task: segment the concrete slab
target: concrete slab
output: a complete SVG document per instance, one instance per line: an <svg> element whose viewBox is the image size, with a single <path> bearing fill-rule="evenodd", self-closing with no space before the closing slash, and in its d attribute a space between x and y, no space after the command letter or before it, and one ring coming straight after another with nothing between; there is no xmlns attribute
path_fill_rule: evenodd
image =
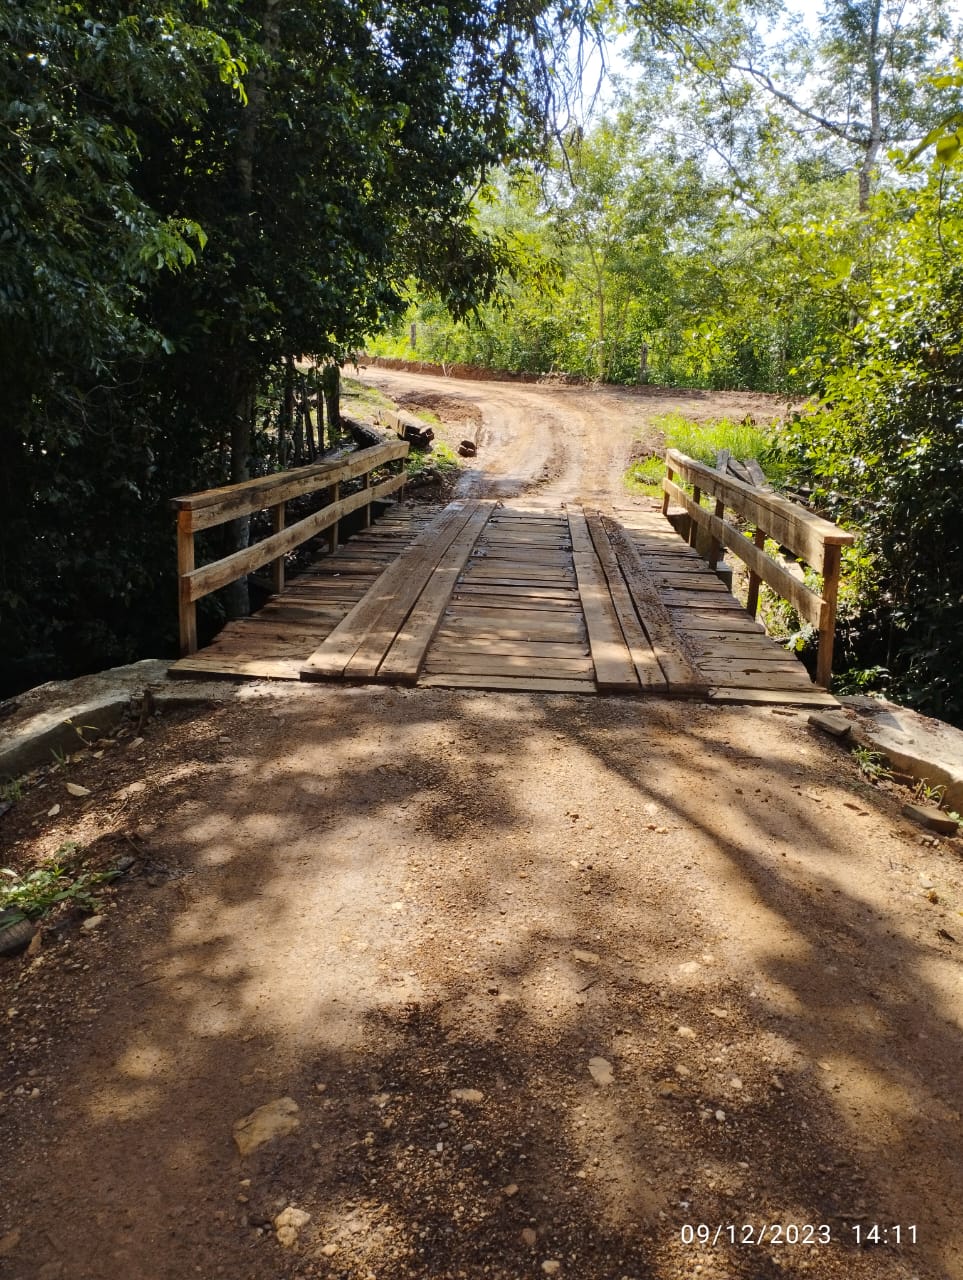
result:
<svg viewBox="0 0 963 1280"><path fill-rule="evenodd" d="M34 768L51 762L54 752L76 750L83 738L90 740L109 732L119 724L135 699L140 699L149 687L158 707L206 704L224 699L224 689L214 690L209 683L180 687L167 679L168 661L148 659L74 680L49 682L19 695L0 706L14 709L0 721L0 782L16 778Z"/></svg>
<svg viewBox="0 0 963 1280"><path fill-rule="evenodd" d="M840 697L840 701L849 714L853 739L859 744L882 752L896 769L932 786L944 786L943 802L947 809L963 813L963 732L945 723L884 700L865 697Z"/></svg>

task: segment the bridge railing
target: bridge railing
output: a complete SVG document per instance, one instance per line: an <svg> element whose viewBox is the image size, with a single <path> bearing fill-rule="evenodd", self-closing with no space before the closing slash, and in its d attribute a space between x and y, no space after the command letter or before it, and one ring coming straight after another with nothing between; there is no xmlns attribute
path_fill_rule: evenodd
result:
<svg viewBox="0 0 963 1280"><path fill-rule="evenodd" d="M270 563L273 592L284 590L284 557L306 540L330 529L332 547L337 546L339 521L352 512L364 507L366 526L370 521L371 503L384 498L405 485L404 461L410 449L407 441L391 441L348 454L344 459L308 465L276 474L171 499L177 521L177 552L180 647L183 656L197 651L196 601ZM201 567L195 567L195 535L199 532L263 510L271 512L272 533L256 543ZM286 523L286 501L323 490L331 490L331 500L321 509L287 527ZM371 473L394 462L400 463L397 473L372 485ZM340 485L357 477L363 480L360 490L341 498Z"/></svg>
<svg viewBox="0 0 963 1280"><path fill-rule="evenodd" d="M816 684L828 688L831 675L842 547L853 544L855 536L776 493L756 488L670 448L665 454L666 476L663 482L663 514L667 514L671 500L684 509L695 526L706 530L711 540L708 558L714 565L724 545L749 567L748 613L756 617L760 582L766 583L818 631ZM774 540L823 576L821 588L817 592L764 550L767 537ZM703 497L716 500L712 511L702 505ZM726 517L729 510L742 520L741 526ZM751 541L744 533L745 524L753 529ZM692 486L691 496L675 480Z"/></svg>

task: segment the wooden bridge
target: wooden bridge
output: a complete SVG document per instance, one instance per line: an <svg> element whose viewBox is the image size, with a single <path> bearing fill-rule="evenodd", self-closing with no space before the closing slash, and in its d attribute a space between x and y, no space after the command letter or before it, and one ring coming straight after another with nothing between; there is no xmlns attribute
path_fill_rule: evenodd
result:
<svg viewBox="0 0 963 1280"><path fill-rule="evenodd" d="M173 677L210 676L381 683L584 694L605 693L699 697L717 701L770 702L810 706L836 705L828 692L840 550L852 536L790 502L669 451L663 509L461 499L432 515L395 502L372 524L371 509L403 485L403 474L384 474L402 458L408 446L392 442L349 455L348 459L173 500L178 514L182 656L170 669ZM273 597L253 616L230 623L198 653L194 607L199 597L267 564L272 566ZM782 594L820 632L819 687L793 655L771 639L755 617L760 581ZM199 569L194 567L195 532L263 508L271 511L273 533L255 546ZM746 562L749 573L749 609L735 598L713 568L724 545ZM327 529L330 548L287 585L283 558L296 544ZM800 570L766 553L767 533L822 574L821 595L800 580ZM285 524L285 502L313 490L327 490L329 501L322 509L289 528ZM361 512L361 529L339 544L339 525L352 510ZM354 478L358 492L342 498L339 486Z"/></svg>

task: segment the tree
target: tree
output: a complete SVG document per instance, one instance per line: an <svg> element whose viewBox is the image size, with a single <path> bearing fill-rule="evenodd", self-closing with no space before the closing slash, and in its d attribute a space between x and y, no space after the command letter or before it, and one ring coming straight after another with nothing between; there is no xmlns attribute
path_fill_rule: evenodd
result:
<svg viewBox="0 0 963 1280"><path fill-rule="evenodd" d="M11 684L53 671L74 671L158 647L158 616L172 617L172 560L165 500L172 493L244 476L265 452L254 425L257 399L288 357L306 352L336 359L366 331L403 307L412 275L443 292L462 310L490 289L499 268L499 252L472 231L472 188L487 168L535 147L559 92L561 53L599 18L603 4L572 7L543 0L456 0L444 7L422 0L224 0L86 4L75 0L0 0L1 204L6 220L4 293L0 296L6 519L0 533L1 639L21 671Z"/></svg>

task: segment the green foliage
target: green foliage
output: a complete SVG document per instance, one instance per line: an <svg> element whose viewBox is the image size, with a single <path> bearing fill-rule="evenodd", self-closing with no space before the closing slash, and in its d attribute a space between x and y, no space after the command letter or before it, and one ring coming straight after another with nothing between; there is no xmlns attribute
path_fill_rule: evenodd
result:
<svg viewBox="0 0 963 1280"><path fill-rule="evenodd" d="M78 845L72 841L60 846L51 859L24 875L20 875L8 868L0 868L0 910L11 909L21 918L36 919L46 914L54 907L65 902L92 914L101 908L94 890L116 878L116 872L96 872L79 870L77 866Z"/></svg>
<svg viewBox="0 0 963 1280"><path fill-rule="evenodd" d="M963 346L959 322L963 301L963 194L959 178L940 173L924 188L907 193L902 215L883 240L872 277L872 299L865 315L837 345L812 360L811 369L824 388L825 404L798 418L789 428L787 456L794 460L797 482L810 488L817 507L859 531L860 598L843 634L844 647L856 668L885 667L895 694L923 710L952 719L963 717L963 675L956 646L948 641L963 628L963 529L959 517L959 497L963 484Z"/></svg>
<svg viewBox="0 0 963 1280"><path fill-rule="evenodd" d="M480 175L515 155L533 153L564 81L561 51L600 20L607 5L455 0L444 6L413 0L372 7L341 0L312 0L300 5L240 5L231 0L171 0L160 10L141 0L90 5L45 0L0 1L0 398L3 402L0 549L0 696L53 675L69 675L174 648L176 605L170 496L247 477L271 465L268 444L277 424L264 409L266 391L282 384L289 357L309 352L331 366L407 306L411 281L445 298L456 316L490 293L505 263L503 247L474 224L469 202ZM238 547L244 527L229 527L199 540L202 560ZM225 604L214 599L202 609L202 622L214 625Z"/></svg>
<svg viewBox="0 0 963 1280"><path fill-rule="evenodd" d="M862 746L856 746L852 751L852 755L861 773L872 782L888 780L893 774L888 766L888 760L884 753Z"/></svg>

